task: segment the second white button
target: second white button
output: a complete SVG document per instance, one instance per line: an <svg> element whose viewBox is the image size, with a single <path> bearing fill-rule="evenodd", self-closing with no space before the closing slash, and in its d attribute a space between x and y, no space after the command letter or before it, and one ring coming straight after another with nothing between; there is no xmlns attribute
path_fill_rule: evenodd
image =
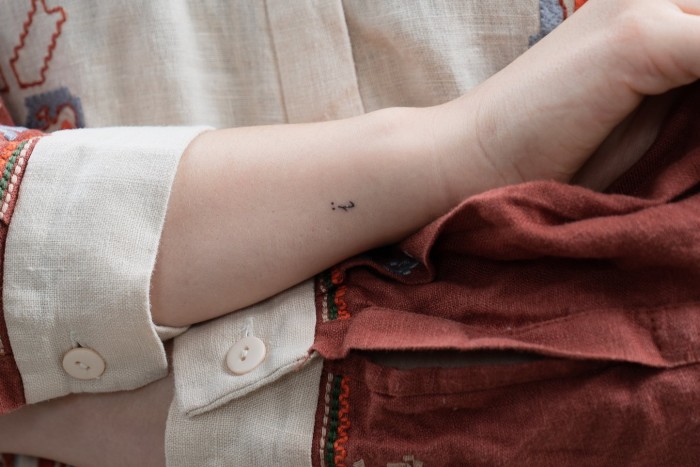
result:
<svg viewBox="0 0 700 467"><path fill-rule="evenodd" d="M226 364L228 368L233 374L240 375L248 373L260 365L264 360L266 356L266 346L262 340L254 336L246 336L233 345L228 352L226 356Z"/></svg>
<svg viewBox="0 0 700 467"><path fill-rule="evenodd" d="M64 356L62 363L64 369L68 374L74 378L82 380L90 380L99 378L105 372L105 362L101 356L95 351L89 348L80 347L69 350Z"/></svg>

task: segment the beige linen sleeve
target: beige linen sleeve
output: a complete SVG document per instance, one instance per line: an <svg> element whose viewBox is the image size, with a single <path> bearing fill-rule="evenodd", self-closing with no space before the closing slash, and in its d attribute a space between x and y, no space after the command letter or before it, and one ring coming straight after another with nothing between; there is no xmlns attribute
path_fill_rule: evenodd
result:
<svg viewBox="0 0 700 467"><path fill-rule="evenodd" d="M308 280L269 299L240 311L195 326L174 340L173 365L175 393L168 417L166 433L166 463L167 467L243 465L267 466L271 465L312 466L311 449L323 362L316 354L308 354L314 339L316 318L313 280Z"/></svg>
<svg viewBox="0 0 700 467"><path fill-rule="evenodd" d="M22 379L27 403L34 403L72 393L117 391L135 388L167 375L168 366L161 338L173 337L183 330L156 327L151 321L149 295L150 284L171 187L181 154L192 139L206 128L125 127L60 131L39 140L27 167L6 244L3 297L10 340Z"/></svg>

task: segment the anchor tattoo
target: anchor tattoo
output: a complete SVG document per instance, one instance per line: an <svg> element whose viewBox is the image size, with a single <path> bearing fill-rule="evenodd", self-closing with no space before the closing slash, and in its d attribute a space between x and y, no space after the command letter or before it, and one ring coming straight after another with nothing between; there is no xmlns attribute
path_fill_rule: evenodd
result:
<svg viewBox="0 0 700 467"><path fill-rule="evenodd" d="M350 209L354 208L356 204L352 201L348 201L350 202L347 204L342 205L338 204L337 206L334 202L331 202L331 206L332 210L341 209L346 212Z"/></svg>

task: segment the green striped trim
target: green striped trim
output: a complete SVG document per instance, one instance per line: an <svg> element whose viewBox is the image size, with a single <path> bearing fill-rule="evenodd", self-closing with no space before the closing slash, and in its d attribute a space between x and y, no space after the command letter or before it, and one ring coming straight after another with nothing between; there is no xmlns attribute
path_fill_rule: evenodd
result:
<svg viewBox="0 0 700 467"><path fill-rule="evenodd" d="M328 313L328 320L336 320L338 316L338 308L335 299L336 292L339 286L333 283L332 280L331 271L329 270L322 273L322 282L323 290L326 294L325 300L327 305Z"/></svg>
<svg viewBox="0 0 700 467"><path fill-rule="evenodd" d="M18 158L22 150L28 142L24 141L19 144L6 163L2 178L0 181L0 200L4 199L8 186L9 186L13 171Z"/></svg>
<svg viewBox="0 0 700 467"><path fill-rule="evenodd" d="M340 402L341 383L343 376L334 376L331 386L329 405L328 426L328 433L326 441L325 455L326 465L329 467L335 467L335 449L334 444L338 436Z"/></svg>

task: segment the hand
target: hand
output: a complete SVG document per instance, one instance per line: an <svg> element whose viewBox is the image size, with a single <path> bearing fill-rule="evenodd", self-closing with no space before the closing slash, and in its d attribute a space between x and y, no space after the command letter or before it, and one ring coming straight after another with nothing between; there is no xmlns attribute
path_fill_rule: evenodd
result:
<svg viewBox="0 0 700 467"><path fill-rule="evenodd" d="M598 191L603 191L608 187L620 176L634 165L647 151L656 139L662 124L667 116L668 112L680 94L677 89L659 96L648 97L637 109L618 125L572 178L571 183L583 186Z"/></svg>
<svg viewBox="0 0 700 467"><path fill-rule="evenodd" d="M494 185L541 179L551 179L568 182L602 143L607 141L596 156L595 160L578 179L589 186L601 188L631 162L619 163L606 170L603 158L616 156L616 148L625 147L630 160L640 155L648 144L648 133L635 130L640 121L648 128L657 128L662 114L646 112L644 119L630 117L646 95L657 95L694 81L700 74L700 0L591 0L568 20L506 68L461 98L442 106L442 111L452 119L462 117L463 141L477 141L482 153L482 164L478 167ZM455 144L449 151L456 160L465 151ZM635 151L620 143L634 141ZM458 187L460 182L452 174L451 186ZM473 160L467 170L475 168Z"/></svg>

